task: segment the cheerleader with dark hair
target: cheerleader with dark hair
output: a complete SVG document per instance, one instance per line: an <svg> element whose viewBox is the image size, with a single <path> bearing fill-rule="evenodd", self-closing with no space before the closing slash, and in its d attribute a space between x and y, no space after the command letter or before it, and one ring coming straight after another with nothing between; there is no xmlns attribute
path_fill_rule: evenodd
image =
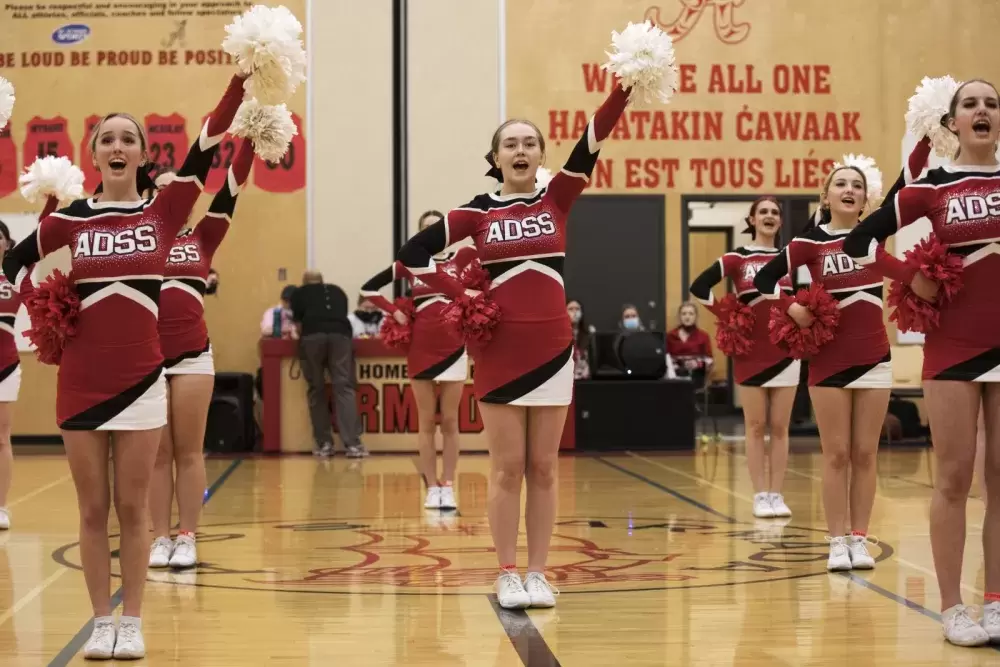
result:
<svg viewBox="0 0 1000 667"><path fill-rule="evenodd" d="M819 431L823 456L823 501L829 533L830 548L828 570L873 569L876 564L867 547L869 525L874 504L877 477L876 456L892 384L891 355L883 315L883 277L853 263L843 248L844 239L855 226L867 204L881 197L881 176L871 159L847 155L844 165L836 165L825 181L817 216L820 224L812 226L759 271L753 283L761 293L779 302L777 307L803 329L813 324L814 314L780 289L779 280L806 265L813 281L838 302L839 321L834 337L809 358L809 390ZM920 172L929 154L929 143L923 142L916 147L893 190Z"/></svg>
<svg viewBox="0 0 1000 667"><path fill-rule="evenodd" d="M926 175L902 188L888 205L867 218L845 240L844 251L867 270L897 280L894 289L910 290L934 315L924 318L923 390L933 438L936 467L930 515L930 536L941 597L944 635L948 642L969 647L1000 641L1000 302L995 294L1000 269L1000 166L996 150L1000 135L1000 95L994 85L979 79L955 86L940 122L947 134L957 138L958 150L952 164L930 170ZM961 579L966 533L966 507L975 467L978 411L983 408L985 431L984 475L988 496L983 531L985 570L985 606L981 622L976 623L961 598ZM903 266L883 249L884 241L902 227L926 217L930 220L934 235L915 250L930 261L910 262ZM960 287L956 285L955 270L959 270ZM907 310L902 302L896 314Z"/></svg>
<svg viewBox="0 0 1000 667"><path fill-rule="evenodd" d="M468 359L462 335L454 325L445 320L444 313L451 301L446 294L413 276L402 263L397 261L364 284L361 289L362 296L393 317L399 325L410 328L411 341L407 350L407 371L417 404L419 468L427 490L424 507L431 510L457 510L457 502L454 493L454 481L460 449L458 423L459 405L468 376ZM473 246L464 246L436 255L433 260L446 273L457 278L478 256ZM404 278L412 280L411 301L402 309L381 295L378 290L395 280ZM429 211L420 216L419 223L420 232L443 220L445 216L437 211ZM443 471L440 477L437 472L437 449L435 443L435 432L439 427L442 438Z"/></svg>
<svg viewBox="0 0 1000 667"><path fill-rule="evenodd" d="M779 254L778 245L781 227L781 207L777 199L767 196L754 201L745 222L753 243L727 252L697 277L690 287L691 294L711 312L722 320L737 305L731 298L724 306L715 299L711 289L726 277L733 281L736 301L752 311L753 322L746 334L750 350L726 351L733 359L734 381L741 387L740 396L744 414L748 468L754 489L753 514L757 518L787 517L792 515L781 493L787 466L789 423L800 375L800 362L789 357L786 351L770 343L768 325L771 301L756 288L753 281L759 270ZM792 284L788 274L780 278L777 288L784 294L791 294ZM765 448L765 436L770 433L770 449Z"/></svg>

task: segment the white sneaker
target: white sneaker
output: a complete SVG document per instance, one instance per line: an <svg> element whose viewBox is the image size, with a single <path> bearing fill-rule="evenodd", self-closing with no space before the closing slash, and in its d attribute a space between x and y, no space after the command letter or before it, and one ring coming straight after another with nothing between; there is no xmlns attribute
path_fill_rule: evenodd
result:
<svg viewBox="0 0 1000 667"><path fill-rule="evenodd" d="M174 544L169 537L157 537L154 541L151 547L149 559L149 568L164 568L168 566L173 550Z"/></svg>
<svg viewBox="0 0 1000 667"><path fill-rule="evenodd" d="M792 512L785 502L782 494L773 492L770 495L770 501L774 517L788 517L792 516Z"/></svg>
<svg viewBox="0 0 1000 667"><path fill-rule="evenodd" d="M436 486L428 487L428 490L424 505L426 509L441 509L441 487Z"/></svg>
<svg viewBox="0 0 1000 667"><path fill-rule="evenodd" d="M875 565L875 560L869 553L867 549L867 542L870 541L874 544L878 544L878 539L872 536L851 535L849 539L849 550L851 563L853 569L874 569Z"/></svg>
<svg viewBox="0 0 1000 667"><path fill-rule="evenodd" d="M761 492L756 494L755 493L753 504L753 513L756 518L772 518L776 515L772 506L770 495L768 492Z"/></svg>
<svg viewBox="0 0 1000 667"><path fill-rule="evenodd" d="M495 588L498 602L502 608L509 609L523 609L531 606L531 600L519 575L514 571L505 571L500 574L495 583Z"/></svg>
<svg viewBox="0 0 1000 667"><path fill-rule="evenodd" d="M8 530L10 527L10 517L9 510L5 507L0 507L0 530Z"/></svg>
<svg viewBox="0 0 1000 667"><path fill-rule="evenodd" d="M453 510L457 509L457 505L453 488L452 486L444 486L440 488L440 509L445 510Z"/></svg>
<svg viewBox="0 0 1000 667"><path fill-rule="evenodd" d="M196 539L186 534L182 534L177 537L174 544L173 552L169 560L169 566L173 568L189 568L193 567L197 564Z"/></svg>
<svg viewBox="0 0 1000 667"><path fill-rule="evenodd" d="M539 572L529 572L524 581L524 587L529 597L531 607L546 608L554 607L556 603L554 594L559 594L547 581L543 573Z"/></svg>
<svg viewBox="0 0 1000 667"><path fill-rule="evenodd" d="M982 626L989 636L992 643L1000 643L1000 602L992 602L985 605L983 609L983 613Z"/></svg>
<svg viewBox="0 0 1000 667"><path fill-rule="evenodd" d="M116 639L116 629L113 617L94 618L92 635L84 647L84 655L85 659L110 660L113 656Z"/></svg>
<svg viewBox="0 0 1000 667"><path fill-rule="evenodd" d="M836 537L826 537L827 541L830 542L830 551L827 568L830 571L843 571L852 569L852 562L845 536L838 536Z"/></svg>
<svg viewBox="0 0 1000 667"><path fill-rule="evenodd" d="M955 645L969 647L986 645L990 640L990 636L986 630L969 616L969 608L962 604L958 604L944 611L942 617L944 635L947 641Z"/></svg>
<svg viewBox="0 0 1000 667"><path fill-rule="evenodd" d="M127 619L123 617L119 625L117 637L114 647L114 659L134 660L144 658L146 653L143 636L141 630L141 621L137 619Z"/></svg>

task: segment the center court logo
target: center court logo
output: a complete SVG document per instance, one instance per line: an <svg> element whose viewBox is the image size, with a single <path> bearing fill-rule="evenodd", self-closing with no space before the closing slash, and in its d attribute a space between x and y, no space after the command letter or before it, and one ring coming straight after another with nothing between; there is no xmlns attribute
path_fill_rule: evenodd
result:
<svg viewBox="0 0 1000 667"><path fill-rule="evenodd" d="M203 526L198 538L204 562L194 574L150 573L151 580L174 584L233 589L324 594L485 594L498 573L486 518L451 518L435 515L433 519L394 521L374 520L242 523ZM658 590L743 585L825 574L828 549L823 530L779 525L719 522L687 518L564 517L557 520L546 577L565 594L631 590ZM71 543L53 554L56 561L79 570L79 545ZM870 547L877 562L890 557L894 550L885 543Z"/></svg>
<svg viewBox="0 0 1000 667"><path fill-rule="evenodd" d="M680 0L681 7L672 20L662 20L660 15L669 16L669 12L663 11L658 5L647 9L644 18L661 28L676 44L692 32L704 13L711 11L715 33L718 39L726 44L737 44L743 42L748 36L751 25L747 22L739 22L735 15L737 9L745 4L746 0Z"/></svg>

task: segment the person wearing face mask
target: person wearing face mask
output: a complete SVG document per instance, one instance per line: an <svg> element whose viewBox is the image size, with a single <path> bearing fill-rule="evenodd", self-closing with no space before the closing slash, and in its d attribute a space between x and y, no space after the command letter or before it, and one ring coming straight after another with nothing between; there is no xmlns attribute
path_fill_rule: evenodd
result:
<svg viewBox="0 0 1000 667"><path fill-rule="evenodd" d="M631 333L639 331L645 331L645 328L640 319L636 306L629 304L625 304L622 308L622 312L619 327L622 333Z"/></svg>
<svg viewBox="0 0 1000 667"><path fill-rule="evenodd" d="M351 324L354 338L369 338L377 336L380 330L383 318L383 314L372 301L363 295L359 295L356 310L349 314L348 318Z"/></svg>
<svg viewBox="0 0 1000 667"><path fill-rule="evenodd" d="M783 276L793 276L799 266L807 266L813 280L840 302L840 320L833 339L809 359L809 390L819 431L823 457L823 501L829 533L830 550L827 566L830 571L874 568L875 561L866 548L877 483L876 455L888 406L892 377L890 349L884 321L881 276L864 267L855 265L844 249L844 238L855 228L866 205L881 198L881 175L873 164L845 159L845 165L836 164L825 180L815 223L757 272L753 286L764 296L777 302L801 328L812 324L812 313L779 287ZM929 151L918 146L916 152L925 162ZM907 172L905 167L896 184L901 184Z"/></svg>
<svg viewBox="0 0 1000 667"><path fill-rule="evenodd" d="M581 302L572 298L567 303L567 313L570 319L573 334L574 346L574 379L591 379L590 354L593 328L587 324Z"/></svg>
<svg viewBox="0 0 1000 667"><path fill-rule="evenodd" d="M770 343L768 321L772 304L753 286L753 278L760 269L779 254L778 243L781 227L781 206L775 197L765 196L753 201L746 221L752 244L729 251L703 271L690 286L690 293L712 313L720 314L711 288L729 277L740 300L754 310L755 322L750 337L753 343L750 353L732 358L734 381L739 386L744 419L748 470L754 490L753 513L757 518L790 517L791 513L782 493L789 451L789 425L800 374L800 362L791 358L780 348ZM783 294L792 294L791 278L785 274L778 283ZM765 437L770 434L770 448L766 448Z"/></svg>
<svg viewBox="0 0 1000 667"><path fill-rule="evenodd" d="M939 322L924 335L922 380L936 463L934 487L930 511L930 536L941 600L943 632L947 642L969 647L1000 641L1000 413L1000 302L997 298L998 256L1000 233L1000 162L996 153L1000 131L1000 94L992 83L976 78L957 86L940 124L957 139L958 149L950 165L935 168L901 188L890 203L864 220L844 241L844 252L867 269L910 286L917 297L934 303L940 284L884 251L882 244L902 227L928 217L937 241L946 247L948 254L962 258L961 290L949 301L939 305ZM981 408L984 418L984 475L988 498L983 526L983 546L985 562L984 607L981 622L976 622L962 600L962 570L966 537L966 507L975 469L977 429L977 414Z"/></svg>

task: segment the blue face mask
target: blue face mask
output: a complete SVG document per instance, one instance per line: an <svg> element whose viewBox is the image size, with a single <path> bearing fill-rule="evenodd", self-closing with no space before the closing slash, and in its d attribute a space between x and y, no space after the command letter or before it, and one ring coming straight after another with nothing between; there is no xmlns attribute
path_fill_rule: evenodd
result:
<svg viewBox="0 0 1000 667"><path fill-rule="evenodd" d="M623 319L623 324L626 329L633 330L637 330L639 327L639 321L637 317L628 317Z"/></svg>

